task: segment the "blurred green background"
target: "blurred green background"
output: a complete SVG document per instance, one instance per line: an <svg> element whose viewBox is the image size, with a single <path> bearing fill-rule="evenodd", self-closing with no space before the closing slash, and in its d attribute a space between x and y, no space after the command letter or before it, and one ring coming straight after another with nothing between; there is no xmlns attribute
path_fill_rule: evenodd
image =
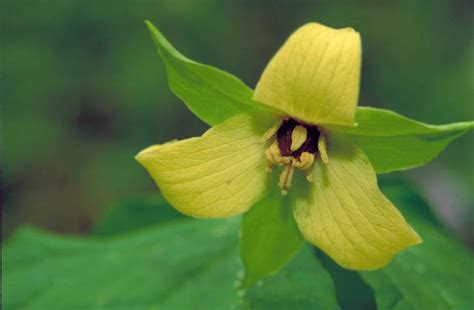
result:
<svg viewBox="0 0 474 310"><path fill-rule="evenodd" d="M383 3L368 0L347 3L331 1L234 1L204 0L200 1L170 0L63 1L3 0L1 6L1 136L2 151L1 160L2 232L5 239L16 226L26 223L65 233L86 233L103 208L121 199L128 199L156 190L152 180L133 158L137 152L148 145L173 139L200 135L206 128L168 89L164 69L142 20L152 20L179 50L190 58L232 72L253 88L269 59L292 31L306 22L317 21L336 28L350 26L361 32L364 52L360 104L388 108L425 122L442 123L474 119L473 76L474 63L473 42L473 9L471 1L398 1ZM474 159L473 136L471 132L458 140L428 166L404 173L435 207L445 224L469 242L473 209Z"/></svg>

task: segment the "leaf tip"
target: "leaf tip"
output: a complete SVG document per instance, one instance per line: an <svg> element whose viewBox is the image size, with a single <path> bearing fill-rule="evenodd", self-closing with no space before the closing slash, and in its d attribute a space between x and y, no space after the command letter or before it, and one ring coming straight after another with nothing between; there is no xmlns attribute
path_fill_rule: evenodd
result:
<svg viewBox="0 0 474 310"><path fill-rule="evenodd" d="M150 32L153 32L157 30L157 29L151 21L147 19L145 19L144 22Z"/></svg>

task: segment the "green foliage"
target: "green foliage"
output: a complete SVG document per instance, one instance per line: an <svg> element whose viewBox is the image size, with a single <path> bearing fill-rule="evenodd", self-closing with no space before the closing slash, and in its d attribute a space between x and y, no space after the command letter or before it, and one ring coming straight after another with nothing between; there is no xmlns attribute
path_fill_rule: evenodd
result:
<svg viewBox="0 0 474 310"><path fill-rule="evenodd" d="M4 305L6 309L186 309L219 309L233 307L257 309L285 309L290 305L297 305L328 309L337 309L332 281L328 274L312 256L309 250L304 251L282 272L243 293L237 290L238 278L243 272L238 256L237 219L219 221L191 220L174 221L127 235L117 235L112 238L81 238L60 236L42 232L31 228L25 228L17 232L4 248ZM108 232L113 221L112 216L99 226Z"/></svg>
<svg viewBox="0 0 474 310"><path fill-rule="evenodd" d="M309 247L305 247L279 272L266 278L244 291L237 289L244 271L238 255L238 219L222 220L175 220L174 210L159 198L151 197L143 201L133 200L108 211L96 227L95 233L109 236L84 238L60 236L29 228L17 231L4 247L3 268L3 302L6 309L172 309L194 308L199 309L218 309L231 307L241 309L337 309L338 305L343 309L371 309L374 296L379 309L472 309L471 280L468 266L472 266L472 256L463 246L443 232L425 202L405 183L388 178L381 181L382 190L401 210L424 239L424 243L400 253L389 266L377 271L359 273L341 268L320 252L316 256ZM249 221L265 226L269 224L254 217L264 211L271 222L278 226L275 215L285 215L284 208L266 209L273 205L270 199L241 223L244 230ZM290 237L281 235L281 247L273 254L283 256L294 253L294 248L285 254L285 242L295 242ZM270 227L265 230L243 233L241 238L251 238L253 233L258 243ZM275 251L275 239L268 243L260 243L270 251ZM284 262L275 258L268 263L274 267ZM281 234L274 226L271 231ZM370 288L361 281L359 274ZM126 218L132 219L127 225Z"/></svg>
<svg viewBox="0 0 474 310"><path fill-rule="evenodd" d="M198 305L200 309L217 309L238 301L238 295L234 288L236 272L239 265L236 255L236 221L194 221L184 220L176 224L147 230L126 236L109 239L84 239L52 235L31 229L23 229L16 234L4 251L4 307L11 309L23 308L32 309L151 309L155 308L180 309ZM203 283L214 283L214 285L203 285Z"/></svg>
<svg viewBox="0 0 474 310"><path fill-rule="evenodd" d="M391 111L381 109L362 107L358 107L356 115L356 120L358 126L354 128L334 128L351 136L351 139L366 153L377 173L384 173L398 170L411 168L425 164L435 157L451 142L465 133L470 129L474 127L474 122L463 122L444 125L429 125L410 119Z"/></svg>
<svg viewBox="0 0 474 310"><path fill-rule="evenodd" d="M275 109L260 104L252 100L253 91L240 80L234 76L226 72L216 68L198 63L187 58L177 51L151 22L145 21L148 27L159 54L165 65L167 70L169 85L174 94L182 99L192 112L202 120L210 125L215 125L238 113L251 111L259 114L263 117L271 117L273 113L278 113ZM271 115L265 115L266 112Z"/></svg>
<svg viewBox="0 0 474 310"><path fill-rule="evenodd" d="M273 190L268 193L265 198L252 207L247 213L243 215L240 228L240 255L245 267L245 276L241 286L246 288L265 277L278 271L291 260L304 243L304 239L301 234L296 224L291 211L291 205L289 199L283 199L276 184L272 185Z"/></svg>

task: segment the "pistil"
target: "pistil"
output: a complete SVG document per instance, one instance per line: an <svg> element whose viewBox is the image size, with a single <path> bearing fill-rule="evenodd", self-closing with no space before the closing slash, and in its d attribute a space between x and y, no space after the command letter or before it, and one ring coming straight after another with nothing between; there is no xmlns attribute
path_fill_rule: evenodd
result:
<svg viewBox="0 0 474 310"><path fill-rule="evenodd" d="M291 143L290 148L291 152L295 152L296 151L303 145L307 138L307 130L305 127L298 125L293 130L291 134Z"/></svg>

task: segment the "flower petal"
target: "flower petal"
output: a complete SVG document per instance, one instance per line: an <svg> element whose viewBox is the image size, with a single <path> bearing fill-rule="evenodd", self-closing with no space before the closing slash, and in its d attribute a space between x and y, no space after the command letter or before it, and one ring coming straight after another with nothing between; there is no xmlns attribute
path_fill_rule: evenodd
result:
<svg viewBox="0 0 474 310"><path fill-rule="evenodd" d="M288 40L272 59L264 71L256 87L254 95L255 100L282 110L294 117L315 124L333 124L354 126L354 116L358 98L361 60L361 43L359 34L350 28L336 30L317 23L311 23L303 26L290 36Z"/></svg>
<svg viewBox="0 0 474 310"><path fill-rule="evenodd" d="M326 165L319 160L315 163L314 172L314 182L306 186L304 198L300 196L294 200L293 210L296 221L302 233L309 242L320 248L339 264L345 268L363 270L369 270L382 267L387 264L396 253L410 246L420 243L421 239L406 221L401 214L383 194L378 187L374 170L363 152L347 142L330 135L328 141L330 162Z"/></svg>
<svg viewBox="0 0 474 310"><path fill-rule="evenodd" d="M231 216L245 212L258 200L267 183L266 164L264 152L266 146L258 143L263 132L249 116L241 114L231 118L207 131L202 137L188 139L159 146L152 146L139 153L136 158L149 172L156 182L165 198L179 211L189 216L215 218Z"/></svg>

